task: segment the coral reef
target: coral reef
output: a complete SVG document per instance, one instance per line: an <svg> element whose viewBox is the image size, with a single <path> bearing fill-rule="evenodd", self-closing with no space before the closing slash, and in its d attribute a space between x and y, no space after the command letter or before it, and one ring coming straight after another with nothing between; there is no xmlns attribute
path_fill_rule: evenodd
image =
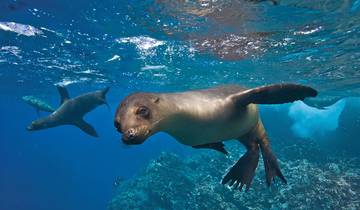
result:
<svg viewBox="0 0 360 210"><path fill-rule="evenodd" d="M360 177L359 160L334 156L328 157L329 153L321 154L319 148L309 142L301 142L273 149L279 154L281 168L288 181L287 186L277 181L269 189L266 185L263 165L261 160L251 187L248 192L234 190L220 184L221 179L229 167L233 165L244 151L237 144L227 143L227 147L231 155L225 156L214 151L196 150L193 155L184 158L170 153L164 153L154 160L135 178L121 183L117 188L114 196L109 204L109 210L130 209L360 209Z"/></svg>

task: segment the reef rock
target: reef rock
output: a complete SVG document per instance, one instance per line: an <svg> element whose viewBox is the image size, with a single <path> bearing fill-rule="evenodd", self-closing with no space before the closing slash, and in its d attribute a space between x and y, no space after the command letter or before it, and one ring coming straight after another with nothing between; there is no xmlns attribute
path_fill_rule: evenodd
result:
<svg viewBox="0 0 360 210"><path fill-rule="evenodd" d="M114 196L109 204L109 210L132 209L207 209L225 209L229 210L234 209L360 209L360 179L359 160L336 157L329 158L325 156L319 158L315 155L306 156L319 150L314 145L301 142L302 144L284 147L280 149L274 148L275 152L289 154L295 150L299 151L288 159L284 156L279 156L281 168L288 181L287 186L277 181L269 189L266 185L263 163L259 160L259 166L251 187L248 192L233 190L220 184L221 179L229 167L233 165L244 151L236 144L227 147L231 155L227 157L212 151L196 150L193 155L184 158L170 153L164 153L154 160L135 178L121 183L117 188ZM300 149L296 150L298 145Z"/></svg>

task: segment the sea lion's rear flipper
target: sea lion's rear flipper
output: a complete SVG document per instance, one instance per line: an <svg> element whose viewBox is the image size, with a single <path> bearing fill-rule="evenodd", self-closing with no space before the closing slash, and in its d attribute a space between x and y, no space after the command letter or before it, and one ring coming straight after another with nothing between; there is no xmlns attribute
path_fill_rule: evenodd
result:
<svg viewBox="0 0 360 210"><path fill-rule="evenodd" d="M275 85L264 86L251 89L240 92L229 96L232 101L239 106L245 106L251 103L258 104L279 104L293 102L297 100L303 100L307 97L314 97L317 95L317 91L311 87L295 84L273 84Z"/></svg>
<svg viewBox="0 0 360 210"><path fill-rule="evenodd" d="M62 86L57 86L57 88L61 98L60 103L60 105L64 103L65 101L70 99L69 94L66 88Z"/></svg>
<svg viewBox="0 0 360 210"><path fill-rule="evenodd" d="M98 135L96 131L92 126L93 125L91 125L83 120L80 120L73 124L89 135L93 136L94 137L98 137Z"/></svg>
<svg viewBox="0 0 360 210"><path fill-rule="evenodd" d="M287 183L287 182L281 171L279 166L277 160L276 156L274 155L269 147L270 146L264 147L260 144L260 146L264 163L266 178L267 185L270 186L272 181L273 181L276 176L280 178L286 185Z"/></svg>
<svg viewBox="0 0 360 210"><path fill-rule="evenodd" d="M227 174L223 177L222 184L225 184L229 182L229 186L233 186L234 185L233 189L237 189L239 186L239 190L241 191L243 186L246 185L246 192L250 187L251 183L255 174L255 171L257 167L259 158L259 148L258 144L254 144L252 145L246 145L247 149L247 151L230 170Z"/></svg>
<svg viewBox="0 0 360 210"><path fill-rule="evenodd" d="M257 137L257 142L259 143L264 163L265 172L267 185L270 186L272 181L273 181L276 176L280 178L281 179L283 183L287 184L287 182L285 178L280 169L276 156L272 152L269 140L265 132L264 133L264 128L262 122L260 121L257 126L255 130L253 130L253 135Z"/></svg>
<svg viewBox="0 0 360 210"><path fill-rule="evenodd" d="M200 149L204 148L205 149L213 149L222 153L226 155L228 154L228 153L224 147L225 145L221 142L217 142L219 143L212 143L200 145L192 146L193 148Z"/></svg>

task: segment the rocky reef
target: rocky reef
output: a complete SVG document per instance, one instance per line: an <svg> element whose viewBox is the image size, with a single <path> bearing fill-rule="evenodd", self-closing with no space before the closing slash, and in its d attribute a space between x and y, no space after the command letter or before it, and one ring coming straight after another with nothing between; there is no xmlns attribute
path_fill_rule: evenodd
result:
<svg viewBox="0 0 360 210"><path fill-rule="evenodd" d="M261 159L251 187L248 192L233 190L219 183L229 167L233 165L244 151L238 143L227 143L227 148L231 155L225 156L215 151L196 150L193 155L182 157L169 153L164 153L150 163L138 176L133 179L122 182L117 188L113 198L109 204L108 209L112 210L129 209L209 209L319 209L360 209L360 177L359 160L354 158L348 158L327 153L322 154L317 146L309 141L274 148L275 153L278 154L280 166L288 182L287 186L278 180L270 188L266 186L264 168Z"/></svg>

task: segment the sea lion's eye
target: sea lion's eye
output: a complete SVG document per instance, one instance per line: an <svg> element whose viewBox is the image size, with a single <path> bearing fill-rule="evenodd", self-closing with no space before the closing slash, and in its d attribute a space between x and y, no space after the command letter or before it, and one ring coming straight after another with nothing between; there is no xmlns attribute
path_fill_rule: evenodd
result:
<svg viewBox="0 0 360 210"><path fill-rule="evenodd" d="M136 111L136 114L139 115L144 118L148 118L150 116L150 112L148 108L144 106L140 106Z"/></svg>

